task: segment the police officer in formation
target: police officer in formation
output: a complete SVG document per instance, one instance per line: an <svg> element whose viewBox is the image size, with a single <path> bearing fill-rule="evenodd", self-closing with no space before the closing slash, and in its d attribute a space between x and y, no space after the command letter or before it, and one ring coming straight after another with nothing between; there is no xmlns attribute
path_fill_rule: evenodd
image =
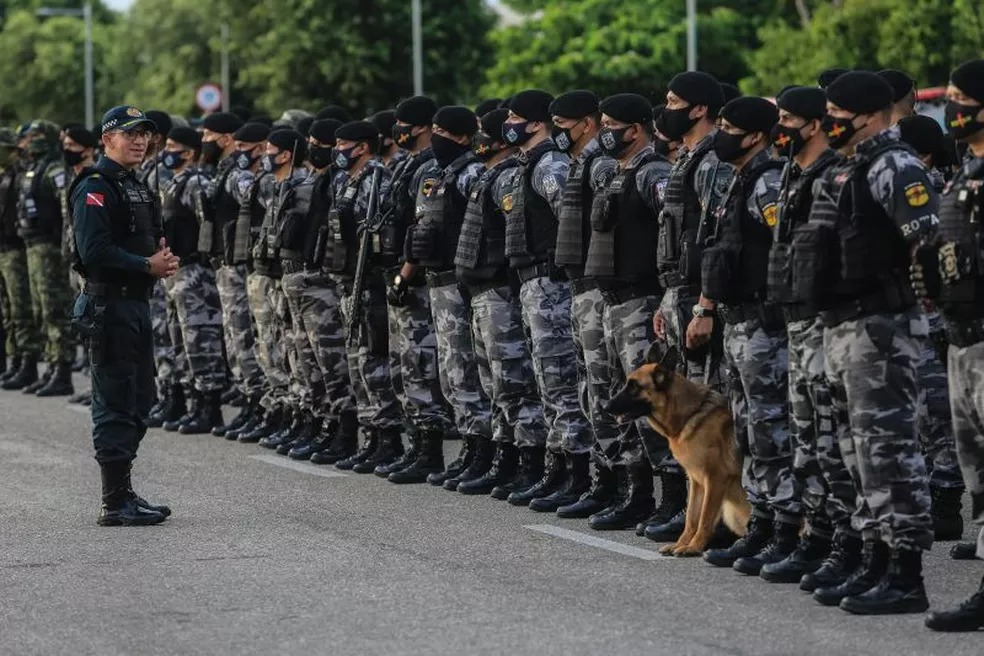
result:
<svg viewBox="0 0 984 656"><path fill-rule="evenodd" d="M315 116L288 111L275 129L222 112L205 117L202 133L126 105L109 111L102 124L105 155L89 169L93 136L71 127L59 144L57 127L38 120L22 133L20 157L15 133L0 133L0 265L6 346L13 359L2 384L6 390L33 386L44 395L70 393L74 345L66 326L67 254L85 278L73 316L91 359L94 441L104 480L102 524L156 524L171 512L137 497L129 483L129 466L148 424L262 445L295 459L498 499L612 531L632 528L654 541L674 541L683 529L688 485L664 438L644 422L619 425L604 409L655 339L677 349L680 374L728 394L745 463L744 481L753 509L747 535L737 539L720 530L704 560L776 583L797 583L818 602L862 615L926 611L921 556L935 540L960 538L963 483L970 489L975 521L984 522L982 393L978 344L984 337L978 241L984 172L984 60L956 68L947 91L946 129L969 153L958 171L939 127L913 114L915 85L903 72L824 71L820 87L787 87L774 100L737 96L705 72L680 73L669 82L665 106L627 92L601 99L585 89L554 95L532 88L474 111L417 95L361 121L330 105ZM971 630L984 625L984 583L968 602L926 620L936 630ZM221 396L231 384L243 399L240 414L223 422ZM953 558L984 557L984 540L954 547ZM45 329L48 378L38 378L41 326ZM445 438L461 438L459 457L444 463ZM152 355L156 356L159 402L152 414Z"/></svg>

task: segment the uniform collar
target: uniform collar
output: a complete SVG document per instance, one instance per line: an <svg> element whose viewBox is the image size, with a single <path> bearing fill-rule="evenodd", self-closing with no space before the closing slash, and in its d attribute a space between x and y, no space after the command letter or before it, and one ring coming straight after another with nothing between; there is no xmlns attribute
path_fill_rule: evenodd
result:
<svg viewBox="0 0 984 656"><path fill-rule="evenodd" d="M892 142L900 142L900 132L898 126L893 126L858 143L855 148L855 154L858 156L863 156L871 154L885 145Z"/></svg>
<svg viewBox="0 0 984 656"><path fill-rule="evenodd" d="M123 179L129 176L135 176L134 172L129 170L107 156L102 155L93 167L108 177L116 179Z"/></svg>

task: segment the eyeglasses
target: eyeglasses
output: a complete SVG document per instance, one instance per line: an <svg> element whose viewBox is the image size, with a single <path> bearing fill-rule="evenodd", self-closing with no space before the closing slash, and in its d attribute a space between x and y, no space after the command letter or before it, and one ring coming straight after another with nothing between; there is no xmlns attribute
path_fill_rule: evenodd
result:
<svg viewBox="0 0 984 656"><path fill-rule="evenodd" d="M111 134L119 134L129 141L135 141L145 139L150 139L153 134L150 130L136 130L132 131L114 130Z"/></svg>

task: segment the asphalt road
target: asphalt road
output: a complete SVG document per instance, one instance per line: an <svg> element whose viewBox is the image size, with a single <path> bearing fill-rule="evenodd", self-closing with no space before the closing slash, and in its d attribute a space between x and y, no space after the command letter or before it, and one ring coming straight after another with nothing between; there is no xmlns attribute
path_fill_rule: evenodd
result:
<svg viewBox="0 0 984 656"><path fill-rule="evenodd" d="M424 485L397 487L374 476L344 475L310 465L284 468L286 460L254 445L241 445L210 436L187 436L151 431L134 469L138 492L154 501L168 502L176 513L162 526L142 528L99 528L95 523L99 500L98 472L91 455L88 413L64 403L0 391L0 655L271 654L565 654L910 655L978 656L984 652L984 635L937 635L923 628L921 616L862 618L819 606L794 586L775 586L697 561L657 557L654 544L629 533L597 533L581 521L559 520L487 498L466 497ZM977 589L984 563L957 563L946 559L947 544L929 554L925 575L933 606L951 606ZM449 455L459 444L446 444Z"/></svg>

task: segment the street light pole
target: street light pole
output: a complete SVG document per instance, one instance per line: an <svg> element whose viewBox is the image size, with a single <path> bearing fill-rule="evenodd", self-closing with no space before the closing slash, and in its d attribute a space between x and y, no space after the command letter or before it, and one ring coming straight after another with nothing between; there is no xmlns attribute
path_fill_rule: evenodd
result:
<svg viewBox="0 0 984 656"><path fill-rule="evenodd" d="M90 129L94 126L94 74L93 51L92 22L92 5L91 0L85 0L82 9L44 7L37 8L36 14L40 17L67 16L82 17L84 24L84 69L85 119L86 127Z"/></svg>
<svg viewBox="0 0 984 656"><path fill-rule="evenodd" d="M423 77L422 44L421 5L421 0L412 0L412 29L413 51L413 73L414 95L423 95Z"/></svg>
<svg viewBox="0 0 984 656"><path fill-rule="evenodd" d="M221 97L223 111L228 112L231 104L230 97L231 93L229 59L229 23L223 22L220 27L221 41L221 74L220 72L222 90Z"/></svg>
<svg viewBox="0 0 984 656"><path fill-rule="evenodd" d="M695 71L697 68L697 27L696 8L697 0L686 0L687 22L687 71Z"/></svg>

